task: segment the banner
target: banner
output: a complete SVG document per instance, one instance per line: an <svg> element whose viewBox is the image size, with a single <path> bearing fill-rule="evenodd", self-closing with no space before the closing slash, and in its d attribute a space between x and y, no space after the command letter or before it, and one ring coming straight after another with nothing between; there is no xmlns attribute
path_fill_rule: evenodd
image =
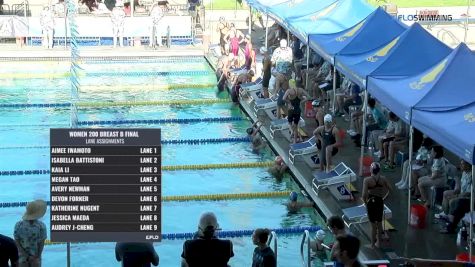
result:
<svg viewBox="0 0 475 267"><path fill-rule="evenodd" d="M24 17L14 16L0 16L0 37L17 37L26 36L28 33L28 19Z"/></svg>

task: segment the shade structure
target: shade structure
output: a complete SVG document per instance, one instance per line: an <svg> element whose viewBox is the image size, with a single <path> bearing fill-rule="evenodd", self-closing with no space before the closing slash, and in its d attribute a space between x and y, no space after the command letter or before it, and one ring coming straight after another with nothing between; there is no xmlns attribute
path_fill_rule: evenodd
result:
<svg viewBox="0 0 475 267"><path fill-rule="evenodd" d="M266 13L268 12L268 8L274 5L292 1L293 0L248 0L247 2L249 6L250 6L256 9L261 12Z"/></svg>
<svg viewBox="0 0 475 267"><path fill-rule="evenodd" d="M337 2L337 0L295 0L291 1L285 2L279 4L271 5L267 10L270 16L276 20L280 25L290 30L289 20L304 17L308 15L319 11L333 3ZM306 40L305 38L300 40ZM311 23L311 21L308 22Z"/></svg>
<svg viewBox="0 0 475 267"><path fill-rule="evenodd" d="M366 88L366 80L367 76L388 76L388 78L397 78L406 77L417 74L427 69L436 64L450 53L452 49L437 39L420 26L419 24L415 23L403 33L386 44L369 52L363 53L354 53L354 50L346 49L345 52L341 51L335 58L335 64L337 69L362 88ZM378 88L372 88L369 92L372 94Z"/></svg>
<svg viewBox="0 0 475 267"><path fill-rule="evenodd" d="M407 26L401 23L381 8L378 8L362 21L351 28L336 33L326 34L310 34L309 39L309 43L311 48L322 56L324 59L333 63L335 54L341 53L366 53L387 43L399 35L407 29Z"/></svg>
<svg viewBox="0 0 475 267"><path fill-rule="evenodd" d="M364 0L340 0L331 2L323 1L328 4L319 10L304 16L298 18L294 17L287 19L286 24L291 32L298 38L306 43L309 34L327 34L340 32L346 29L349 29L363 20L376 9L370 5ZM313 1L317 3L321 1Z"/></svg>

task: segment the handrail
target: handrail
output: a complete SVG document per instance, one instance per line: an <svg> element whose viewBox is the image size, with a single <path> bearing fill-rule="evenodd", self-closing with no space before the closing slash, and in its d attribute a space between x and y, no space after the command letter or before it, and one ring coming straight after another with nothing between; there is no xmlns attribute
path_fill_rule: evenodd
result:
<svg viewBox="0 0 475 267"><path fill-rule="evenodd" d="M301 254L302 264L304 267L311 267L310 243L310 236L309 231L305 230L302 239L300 249ZM305 241L307 241L307 262L305 261L304 250Z"/></svg>
<svg viewBox="0 0 475 267"><path fill-rule="evenodd" d="M277 244L278 240L277 233L276 235L275 231L272 231L269 238L267 242L267 246L270 246L273 240L273 249L275 256L276 261L276 265L277 267L278 250Z"/></svg>
<svg viewBox="0 0 475 267"><path fill-rule="evenodd" d="M448 29L442 28L444 29L440 29L437 33L437 38L438 38L443 41L446 34L447 35L456 43L460 43L460 41L452 32L447 30ZM441 34L440 39L439 36L440 32Z"/></svg>

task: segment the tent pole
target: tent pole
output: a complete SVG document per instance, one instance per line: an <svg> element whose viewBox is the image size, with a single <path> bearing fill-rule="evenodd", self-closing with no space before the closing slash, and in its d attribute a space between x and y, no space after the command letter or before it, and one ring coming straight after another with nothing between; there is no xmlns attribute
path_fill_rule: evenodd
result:
<svg viewBox="0 0 475 267"><path fill-rule="evenodd" d="M360 171L360 176L363 176L363 158L365 146L366 132L366 119L367 115L368 97L368 92L366 88L364 95L363 112L362 132L361 142L360 159L360 167L359 165Z"/></svg>
<svg viewBox="0 0 475 267"><path fill-rule="evenodd" d="M267 13L266 17L265 32L265 46L268 50L268 23L269 17Z"/></svg>
<svg viewBox="0 0 475 267"><path fill-rule="evenodd" d="M288 45L290 42L290 32L291 31L287 30L287 39Z"/></svg>
<svg viewBox="0 0 475 267"><path fill-rule="evenodd" d="M473 238L473 216L474 208L473 210L474 193L473 195L474 185L473 185L475 174L475 167L473 164L472 166L472 175L471 180L472 178L471 186L470 205L470 216L469 239L469 252L470 258L472 257L473 253L472 254L473 244L472 246Z"/></svg>
<svg viewBox="0 0 475 267"><path fill-rule="evenodd" d="M410 215L411 201L411 196L412 176L412 166L411 161L412 163L413 145L413 139L414 129L412 125L410 127L409 152L409 156L408 163L409 171L408 176L409 174L408 181L408 208L407 206L408 212L408 224L410 224L411 219Z"/></svg>
<svg viewBox="0 0 475 267"><path fill-rule="evenodd" d="M135 5L135 0L130 0L131 13L131 17L134 17Z"/></svg>
<svg viewBox="0 0 475 267"><path fill-rule="evenodd" d="M309 72L310 54L310 49L309 40L309 36L307 36L307 42L306 57L307 55L306 64L307 64L306 69L306 73L305 90L307 91L309 90L308 86L309 80L308 82L309 76Z"/></svg>
<svg viewBox="0 0 475 267"><path fill-rule="evenodd" d="M252 8L253 7L249 6L249 27L248 32L249 36L251 36L252 30L252 22L253 24L252 17Z"/></svg>
<svg viewBox="0 0 475 267"><path fill-rule="evenodd" d="M335 111L336 95L336 77L336 67L334 63L333 68L333 91L332 108L332 113L334 116L336 112Z"/></svg>
<svg viewBox="0 0 475 267"><path fill-rule="evenodd" d="M467 4L466 21L465 26L464 39L464 43L467 43L467 37L469 25L470 9L471 4L471 0L467 0ZM471 253L470 255L472 255Z"/></svg>

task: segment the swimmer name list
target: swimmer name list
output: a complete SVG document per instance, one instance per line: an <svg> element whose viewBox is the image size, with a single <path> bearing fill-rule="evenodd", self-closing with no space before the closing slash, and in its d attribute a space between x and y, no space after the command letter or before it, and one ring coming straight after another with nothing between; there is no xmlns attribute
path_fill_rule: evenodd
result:
<svg viewBox="0 0 475 267"><path fill-rule="evenodd" d="M50 222L51 240L55 242L149 242L152 235L154 243L161 240L161 136L160 129L113 129L51 129L50 134L50 199L51 205Z"/></svg>

